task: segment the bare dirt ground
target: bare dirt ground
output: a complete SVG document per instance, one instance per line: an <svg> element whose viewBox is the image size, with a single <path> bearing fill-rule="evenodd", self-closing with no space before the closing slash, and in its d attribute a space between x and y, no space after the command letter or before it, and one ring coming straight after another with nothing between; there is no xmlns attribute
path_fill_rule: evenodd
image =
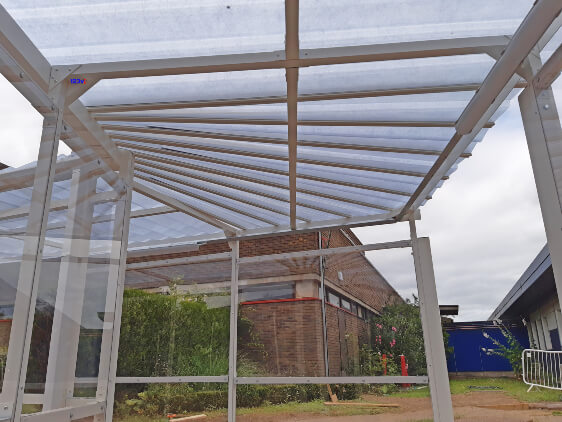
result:
<svg viewBox="0 0 562 422"><path fill-rule="evenodd" d="M453 403L456 422L479 422L483 421L490 422L531 422L562 421L562 416L553 416L553 410L535 409L528 409L525 404L501 392L490 392L474 392L453 395ZM247 415L238 417L239 422L283 422L287 421L310 422L413 422L432 420L431 402L429 398L386 397L371 396L364 396L366 400L378 403L394 403L399 404L399 408L385 409L384 413L376 415L342 416L327 416L311 414L301 414Z"/></svg>

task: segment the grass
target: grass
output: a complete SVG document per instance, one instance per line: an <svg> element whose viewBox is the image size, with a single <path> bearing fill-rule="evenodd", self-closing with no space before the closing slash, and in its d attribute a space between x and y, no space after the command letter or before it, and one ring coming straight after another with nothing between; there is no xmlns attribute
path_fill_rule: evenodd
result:
<svg viewBox="0 0 562 422"><path fill-rule="evenodd" d="M519 380L504 378L469 378L450 380L451 394L462 394L479 390L469 389L470 385L483 387L488 386L500 387L501 391L523 402L557 402L562 401L562 392L554 390L542 389L535 389L527 394L528 386ZM353 407L330 407L323 405L323 399L306 403L299 403L295 402L277 405L270 405L257 408L244 408L238 409L238 415L272 415L279 414L288 415L305 413L326 416L374 415L384 412L385 409ZM424 387L388 394L388 396L397 397L422 398L429 397L429 389ZM115 420L121 422L164 422L168 419L142 416L131 416ZM226 410L204 412L210 417L216 417L226 415ZM562 415L562 412L555 411L552 415Z"/></svg>
<svg viewBox="0 0 562 422"><path fill-rule="evenodd" d="M450 381L451 394L462 394L477 390L470 389L469 386L493 386L498 387L505 393L523 402L557 402L562 401L562 392L558 391L541 388L534 388L531 392L527 393L528 386L519 380L507 378L469 378L465 379L455 379ZM394 393L395 397L429 397L429 388L417 389Z"/></svg>
<svg viewBox="0 0 562 422"><path fill-rule="evenodd" d="M272 405L256 408L239 408L236 415L270 415L281 414L285 415L309 413L310 414L326 416L343 416L366 415L375 415L383 412L383 409L372 408L350 407L329 407L324 405L322 400L318 400L306 403L300 403L294 402L276 405ZM115 418L115 422L162 422L167 421L167 418L159 418L143 416L129 416L121 418ZM210 418L222 416L226 416L226 409L221 410L209 411L199 413L204 413Z"/></svg>

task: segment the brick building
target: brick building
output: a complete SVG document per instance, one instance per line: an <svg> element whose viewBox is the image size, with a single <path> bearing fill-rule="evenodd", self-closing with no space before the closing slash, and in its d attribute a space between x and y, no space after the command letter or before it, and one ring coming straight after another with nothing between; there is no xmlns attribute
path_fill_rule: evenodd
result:
<svg viewBox="0 0 562 422"><path fill-rule="evenodd" d="M370 316L380 312L385 305L403 300L361 252L325 256L323 271L319 257L290 258L240 265L239 275L240 315L251 319L260 349L241 344L240 349L261 360L268 375L291 376L324 376L324 341L320 292L323 272L327 299L326 308L328 358L330 375L350 375L358 363L360 346L369 342L370 330L368 321ZM188 293L224 291L229 288L231 263L227 260L223 262L167 266L147 269L128 269L126 279L127 288L138 288L157 293L167 293L170 279L178 280L178 290ZM343 229L320 233L316 232L248 240L240 242L240 258L301 251L350 246L362 244L350 229ZM178 252L164 250L156 257L152 251L149 258L133 253L128 259L129 264L153 260L172 259L229 252L228 243L213 243L200 246L198 250ZM209 295L209 303L227 305L229 297Z"/></svg>

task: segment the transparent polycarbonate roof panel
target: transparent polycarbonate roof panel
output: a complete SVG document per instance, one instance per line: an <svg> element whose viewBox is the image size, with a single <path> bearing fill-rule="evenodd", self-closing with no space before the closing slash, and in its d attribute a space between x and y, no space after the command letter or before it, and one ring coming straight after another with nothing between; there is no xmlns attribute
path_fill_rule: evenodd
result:
<svg viewBox="0 0 562 422"><path fill-rule="evenodd" d="M138 243L143 243L169 239L171 243L176 239L180 239L184 237L194 237L204 235L217 234L222 233L222 230L183 213L177 212L173 213L136 218L130 220L129 244L135 244L135 246L142 246Z"/></svg>
<svg viewBox="0 0 562 422"><path fill-rule="evenodd" d="M540 56L543 63L545 63L562 43L562 28L559 28L557 31L541 51Z"/></svg>
<svg viewBox="0 0 562 422"><path fill-rule="evenodd" d="M56 0L46 2L42 0L5 0L2 4L48 60L52 64L62 64L204 56L261 52L284 50L285 21L283 0L131 0L127 1L89 0L78 0L74 1Z"/></svg>
<svg viewBox="0 0 562 422"><path fill-rule="evenodd" d="M316 120L327 121L407 121L421 122L430 121L449 122L454 124L474 94L473 90L464 92L452 92L366 98L344 99L298 103L298 121ZM349 133L353 134L353 128L349 128Z"/></svg>
<svg viewBox="0 0 562 422"><path fill-rule="evenodd" d="M85 106L96 106L122 104L183 102L237 99L242 98L286 96L285 70L281 69L260 70L198 74L175 75L152 77L120 79L108 79L100 81L84 94L81 99Z"/></svg>
<svg viewBox="0 0 562 422"><path fill-rule="evenodd" d="M521 23L533 4L533 0L484 0L460 1L430 0L426 1L412 0L309 0L300 2L300 48L304 49L400 42L496 35L512 35Z"/></svg>
<svg viewBox="0 0 562 422"><path fill-rule="evenodd" d="M350 139L361 138L384 139L408 139L416 141L422 141L427 140L439 142L448 142L455 133L454 127L405 127L383 126L371 127L361 126L348 127L344 126L298 126L298 133L299 139L317 139L342 138L349 137Z"/></svg>
<svg viewBox="0 0 562 422"><path fill-rule="evenodd" d="M172 189L170 189L158 185L149 181L142 180L141 183L149 187L160 191L189 205L195 206L198 209L216 217L217 218L226 222L229 220L239 226L245 228L258 228L268 226L268 224L263 222L232 211L202 200L196 200L190 197L177 192ZM171 182L168 184L172 187L176 187L177 185ZM220 198L213 197L209 195L206 197L220 200ZM227 203L226 199L223 203Z"/></svg>
<svg viewBox="0 0 562 422"><path fill-rule="evenodd" d="M286 121L287 117L287 108L286 104L262 104L258 105L243 105L237 106L207 107L183 109L131 112L119 113L119 118L125 119L132 116L138 116L149 122L158 123L157 118L172 117L177 117L199 119L253 119L262 120L266 119ZM153 117L156 119L151 121L149 117ZM105 121L112 121L108 117Z"/></svg>
<svg viewBox="0 0 562 422"><path fill-rule="evenodd" d="M387 90L394 90L408 88L480 84L496 61L489 56L482 54L469 55L381 61L377 62L358 63L303 67L299 71L299 96L328 92L332 93L338 92Z"/></svg>

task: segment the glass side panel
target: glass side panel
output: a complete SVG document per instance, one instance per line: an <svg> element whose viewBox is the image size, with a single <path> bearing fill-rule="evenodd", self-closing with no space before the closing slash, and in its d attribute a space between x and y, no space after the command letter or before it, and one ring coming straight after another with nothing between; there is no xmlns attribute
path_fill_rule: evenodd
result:
<svg viewBox="0 0 562 422"><path fill-rule="evenodd" d="M401 375L401 353L406 356L405 360L410 363L410 375L422 375L426 373L421 324L417 302L410 295L416 292L411 257L399 257L412 272L408 280L387 280L377 268L379 260L373 252L361 252L333 253L321 259L310 251L316 249L321 238L323 248L349 247L358 241L351 232L336 230L330 232L314 233L250 240L241 243L239 282L240 306L238 364L238 376L291 376L295 377L322 376L326 374L326 353L328 361L328 376L372 376L384 374L382 358L388 363L387 374ZM250 299L247 294L250 288L254 291ZM399 292L394 286L404 283ZM324 334L324 317L326 322L326 334Z"/></svg>
<svg viewBox="0 0 562 422"><path fill-rule="evenodd" d="M69 407L74 397L95 397L101 370L108 377L99 357L112 346L103 335L112 326L111 319L115 310L115 290L108 287L116 284L121 250L121 240L125 197L123 188L95 162L85 163L73 155L68 156L60 155L55 165L53 189L47 200L47 217L44 241L39 245L41 254L36 264L38 221L30 221L30 212L43 206L42 202L31 203L32 191L35 175L35 166L6 170L0 174L0 201L2 209L0 219L0 238L3 281L0 285L0 328L0 367L2 375L2 392L8 401L14 398L20 368L19 359L24 338L32 283L35 283L36 297L32 295L30 320L31 324L29 355L25 356L27 372L24 380L26 395L23 399L24 414ZM36 404L38 399L32 394L41 394L41 404Z"/></svg>
<svg viewBox="0 0 562 422"><path fill-rule="evenodd" d="M202 247L198 252L178 252L161 256L136 254L130 258L126 278L118 364L118 376L131 377L180 376L212 376L228 374L230 287L232 264L227 244L221 244L214 249ZM172 257L185 260L183 264L169 265L161 261Z"/></svg>
<svg viewBox="0 0 562 422"><path fill-rule="evenodd" d="M206 415L206 419L216 422L227 422L228 388L227 383L179 383L175 384L155 383L148 384L116 384L113 422L128 422L132 420L142 420L148 422L159 422L171 419L180 419L184 417Z"/></svg>
<svg viewBox="0 0 562 422"><path fill-rule="evenodd" d="M532 0L504 0L491 2L484 0L451 4L435 1L418 2L414 0L400 0L389 3L381 0L335 0L327 1L311 0L300 3L300 45L302 49L399 42L496 35L512 35L521 23L533 4Z"/></svg>
<svg viewBox="0 0 562 422"><path fill-rule="evenodd" d="M41 1L9 0L3 5L49 61L53 64L61 64L184 57L247 53L280 50L284 50L284 2L280 0L236 0L232 1L214 0L207 2L175 0L164 3L158 0L146 1L114 1L109 3L104 0L89 1L83 0L69 4L63 0L51 2L47 5Z"/></svg>

